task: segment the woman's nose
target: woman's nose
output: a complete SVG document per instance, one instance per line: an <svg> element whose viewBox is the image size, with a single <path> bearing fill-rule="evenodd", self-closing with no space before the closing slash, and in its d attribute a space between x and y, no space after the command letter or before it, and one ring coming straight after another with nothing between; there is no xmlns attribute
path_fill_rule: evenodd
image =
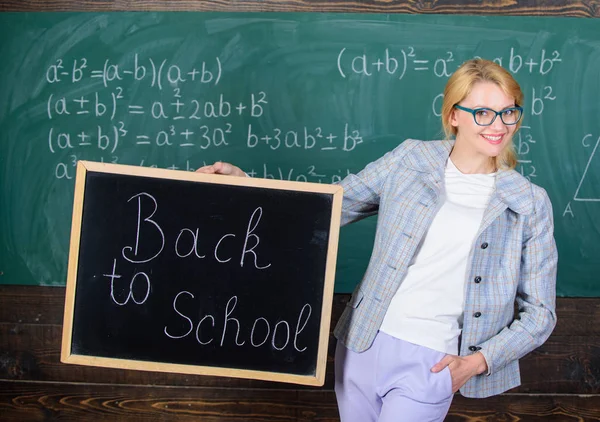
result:
<svg viewBox="0 0 600 422"><path fill-rule="evenodd" d="M501 119L500 115L497 115L495 119L491 125L489 126L493 129L502 130L504 130L506 125L504 123Z"/></svg>

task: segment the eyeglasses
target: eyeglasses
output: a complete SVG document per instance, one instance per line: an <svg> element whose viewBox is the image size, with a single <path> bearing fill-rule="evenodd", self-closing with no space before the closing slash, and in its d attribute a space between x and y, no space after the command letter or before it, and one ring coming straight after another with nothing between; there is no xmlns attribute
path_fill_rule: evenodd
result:
<svg viewBox="0 0 600 422"><path fill-rule="evenodd" d="M468 112L472 114L476 124L480 126L488 126L494 123L494 122L499 115L502 122L506 125L516 125L522 117L523 111L522 107L517 106L504 109L498 112L488 108L482 108L470 109L457 104L453 106L460 110Z"/></svg>

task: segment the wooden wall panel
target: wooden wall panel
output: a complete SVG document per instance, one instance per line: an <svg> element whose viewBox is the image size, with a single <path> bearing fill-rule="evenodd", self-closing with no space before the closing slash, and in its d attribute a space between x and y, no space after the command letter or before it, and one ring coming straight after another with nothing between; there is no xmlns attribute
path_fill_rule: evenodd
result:
<svg viewBox="0 0 600 422"><path fill-rule="evenodd" d="M248 422L310 422L339 422L334 392L278 390L242 390L197 388L161 388L112 385L79 385L0 382L0 420L17 422L58 420L62 422L87 420L97 422L121 420L131 422L188 421L217 422L231 421ZM466 399L456 394L446 422L488 422L509 421L540 422L569 422L599 421L597 397L564 396L507 394L486 399Z"/></svg>
<svg viewBox="0 0 600 422"><path fill-rule="evenodd" d="M254 388L273 388L273 383L264 381L202 376L156 373L144 371L125 371L118 369L102 368L89 366L67 365L60 363L60 351L62 327L57 325L12 324L0 323L0 353L3 363L0 373L0 379L19 380L34 380L48 382L87 382L92 379L95 383L170 385L187 386ZM514 392L537 394L600 394L600 336L557 336L553 335L544 345L520 361L523 385ZM330 342L325 388L333 390L333 355L335 341ZM282 389L311 387L293 386L281 383L276 388Z"/></svg>
<svg viewBox="0 0 600 422"><path fill-rule="evenodd" d="M0 286L0 420L74 420L91 419L99 421L119 419L137 421L179 420L226 421L338 421L333 385L333 357L334 339L330 342L326 383L323 388L318 388L253 380L133 371L62 364L59 360L62 329L62 318L65 289L57 287L21 286ZM523 385L503 395L487 399L469 399L456 395L447 421L600 421L600 323L600 298L558 298L559 324L546 344L521 361ZM334 296L333 323L337 320L350 295Z"/></svg>
<svg viewBox="0 0 600 422"><path fill-rule="evenodd" d="M425 13L450 14L537 15L553 16L600 17L600 1L596 0L389 0L357 0L353 1L307 0L207 0L165 0L161 1L147 0L109 0L90 1L56 0L52 1L36 0L2 0L0 4L0 11L114 11L137 10L182 11L275 12L339 12L362 13L404 13L421 14Z"/></svg>

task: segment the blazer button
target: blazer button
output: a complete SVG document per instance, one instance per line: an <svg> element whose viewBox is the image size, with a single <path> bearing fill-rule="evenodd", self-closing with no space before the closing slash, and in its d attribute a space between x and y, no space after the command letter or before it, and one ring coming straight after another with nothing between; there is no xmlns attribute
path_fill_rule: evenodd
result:
<svg viewBox="0 0 600 422"><path fill-rule="evenodd" d="M482 315L481 312L475 312L473 316L476 318L478 318Z"/></svg>
<svg viewBox="0 0 600 422"><path fill-rule="evenodd" d="M478 284L478 282L479 284L482 280L480 276L476 276L474 279L474 282Z"/></svg>
<svg viewBox="0 0 600 422"><path fill-rule="evenodd" d="M481 248L484 249L485 249L489 246L487 242L485 242L481 244Z"/></svg>
<svg viewBox="0 0 600 422"><path fill-rule="evenodd" d="M469 346L469 348L468 349L473 352L477 351L477 347L475 346Z"/></svg>

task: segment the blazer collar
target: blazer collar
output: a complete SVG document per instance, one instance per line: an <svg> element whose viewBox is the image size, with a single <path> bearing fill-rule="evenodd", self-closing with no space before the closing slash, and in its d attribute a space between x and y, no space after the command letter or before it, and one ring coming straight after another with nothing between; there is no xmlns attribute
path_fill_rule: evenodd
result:
<svg viewBox="0 0 600 422"><path fill-rule="evenodd" d="M516 171L511 169L502 169L497 172L495 184L495 190L494 195L509 208L515 212L523 215L527 215L533 212L533 194L529 181ZM446 163L454 144L454 140L443 140L441 141L429 141L419 142L411 152L405 156L404 162L407 167L420 172L429 173L434 180L443 181Z"/></svg>

